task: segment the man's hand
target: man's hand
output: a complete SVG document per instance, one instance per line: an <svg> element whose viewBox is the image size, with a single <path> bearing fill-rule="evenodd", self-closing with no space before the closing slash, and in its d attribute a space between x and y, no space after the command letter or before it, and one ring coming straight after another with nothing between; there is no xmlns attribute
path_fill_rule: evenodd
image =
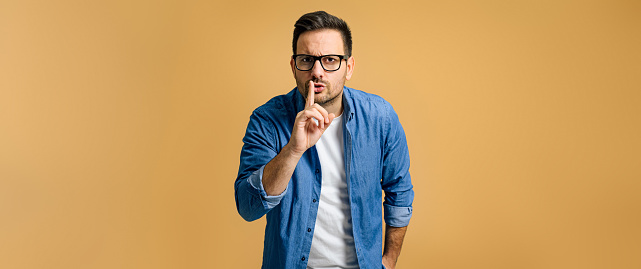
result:
<svg viewBox="0 0 641 269"><path fill-rule="evenodd" d="M305 109L298 113L296 117L292 132L292 136L288 144L291 146L292 152L298 155L302 155L307 149L315 145L325 131L336 117L334 113L328 113L321 105L314 103L314 85L311 80L308 84L308 94L305 106Z"/></svg>

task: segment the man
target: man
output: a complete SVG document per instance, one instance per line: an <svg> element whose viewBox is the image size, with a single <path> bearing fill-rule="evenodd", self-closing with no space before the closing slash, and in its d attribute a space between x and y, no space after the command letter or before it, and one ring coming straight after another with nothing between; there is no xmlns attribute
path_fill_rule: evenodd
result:
<svg viewBox="0 0 641 269"><path fill-rule="evenodd" d="M388 102L377 96L345 87L343 83L351 78L356 63L352 55L351 33L345 21L322 11L303 15L295 24L293 43L293 55L290 63L297 87L285 95L277 96L255 110L251 116L243 142L238 176L235 182L236 209L245 220L252 221L266 215L267 220L264 243L263 268L395 268L412 211L413 191L409 171L409 156L405 135L396 113ZM381 203L384 207L385 231L385 245L382 253L382 224ZM381 191L386 193L382 204Z"/></svg>

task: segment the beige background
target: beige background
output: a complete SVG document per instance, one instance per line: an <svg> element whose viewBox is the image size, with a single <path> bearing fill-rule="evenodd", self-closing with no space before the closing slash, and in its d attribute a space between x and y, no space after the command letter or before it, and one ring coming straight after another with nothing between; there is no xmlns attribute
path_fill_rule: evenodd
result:
<svg viewBox="0 0 641 269"><path fill-rule="evenodd" d="M413 217L397 268L641 268L641 38L641 4L637 1L319 1L258 1L250 3L227 1L0 1L0 268L258 268L261 263L264 219L248 224L235 211L233 191L242 137L252 109L295 86L288 63L294 21L303 13L323 9L347 20L353 31L356 70L348 86L381 95L393 104L408 135L416 196Z"/></svg>

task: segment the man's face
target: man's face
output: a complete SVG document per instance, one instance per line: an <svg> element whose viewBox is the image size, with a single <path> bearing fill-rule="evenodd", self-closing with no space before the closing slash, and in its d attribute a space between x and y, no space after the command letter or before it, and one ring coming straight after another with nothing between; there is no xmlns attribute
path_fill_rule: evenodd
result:
<svg viewBox="0 0 641 269"><path fill-rule="evenodd" d="M342 60L340 68L335 71L325 71L321 65L320 61L316 61L312 69L308 71L303 71L297 70L293 58L290 63L299 91L304 97L308 96L309 81L313 81L315 86L315 102L325 107L333 106L342 102L342 94L345 81L350 79L352 75L354 63L353 56L346 60ZM296 54L306 54L316 56L328 55L330 54L341 55L345 54L342 37L339 31L331 29L318 30L305 32L299 36L297 43L297 50Z"/></svg>

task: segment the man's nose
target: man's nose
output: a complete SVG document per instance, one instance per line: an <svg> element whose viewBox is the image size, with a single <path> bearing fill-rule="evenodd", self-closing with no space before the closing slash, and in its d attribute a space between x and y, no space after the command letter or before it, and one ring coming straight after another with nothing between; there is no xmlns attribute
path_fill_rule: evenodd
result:
<svg viewBox="0 0 641 269"><path fill-rule="evenodd" d="M316 60L314 63L314 64L311 71L312 76L319 78L322 78L324 75L325 71L322 66L320 60Z"/></svg>

